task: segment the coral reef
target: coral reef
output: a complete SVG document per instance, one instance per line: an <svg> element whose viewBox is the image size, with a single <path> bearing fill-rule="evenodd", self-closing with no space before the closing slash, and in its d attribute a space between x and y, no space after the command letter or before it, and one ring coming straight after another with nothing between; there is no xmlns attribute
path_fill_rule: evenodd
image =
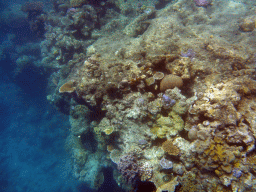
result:
<svg viewBox="0 0 256 192"><path fill-rule="evenodd" d="M163 150L169 154L169 155L173 155L175 156L179 155L180 150L179 149L179 148L174 145L173 146L173 141L169 140L165 141L162 145Z"/></svg>
<svg viewBox="0 0 256 192"><path fill-rule="evenodd" d="M70 112L70 117L69 119L71 127L71 133L74 135L80 136L82 134L86 134L89 130L90 129L89 122L89 115L90 111L87 106L81 105L77 105L73 107ZM87 118L87 122L86 120Z"/></svg>
<svg viewBox="0 0 256 192"><path fill-rule="evenodd" d="M118 169L125 180L127 182L130 184L131 184L135 183L138 178L139 174L139 165L137 163L137 158L134 152L129 154L125 155L121 157L118 163Z"/></svg>
<svg viewBox="0 0 256 192"><path fill-rule="evenodd" d="M156 189L158 190L155 192L160 192L164 191L173 192L175 191L176 187L179 183L177 180L177 176L176 178L169 182L163 185Z"/></svg>
<svg viewBox="0 0 256 192"><path fill-rule="evenodd" d="M26 2L21 8L22 11L28 14L28 17L27 15L29 22L31 31L37 35L39 37L43 36L44 32L45 34L45 30L44 28L46 16L43 13L43 9L44 5L42 2L36 1L34 2Z"/></svg>
<svg viewBox="0 0 256 192"><path fill-rule="evenodd" d="M33 21L40 20L44 25L44 39L40 42L41 60L38 59L37 52L30 54L28 50L36 44L18 47L19 56L15 58L17 72L29 65L40 67L51 74L49 78L47 99L65 114L69 115L70 131L66 144L72 157L73 174L77 179L86 183L93 189L99 189L104 181L103 169L107 167L113 168L113 180L126 191L134 191L141 183L154 185L157 191L256 191L256 179L255 175L256 163L255 143L256 131L255 111L256 107L255 37L255 12L248 7L256 5L251 2L182 0L172 1L142 1L124 0L112 1L59 0L54 2L54 9L46 14L39 8ZM28 2L22 9L30 15L33 11ZM8 49L2 44L1 49L3 57ZM227 22L227 18L232 18L232 22Z"/></svg>

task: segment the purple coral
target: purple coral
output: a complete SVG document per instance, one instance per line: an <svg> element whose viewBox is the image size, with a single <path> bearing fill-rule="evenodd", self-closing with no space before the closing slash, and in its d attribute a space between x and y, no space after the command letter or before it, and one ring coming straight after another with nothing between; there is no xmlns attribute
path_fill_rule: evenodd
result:
<svg viewBox="0 0 256 192"><path fill-rule="evenodd" d="M170 96L169 98L168 96L164 94L163 97L163 101L167 103L170 102L171 98L170 100Z"/></svg>
<svg viewBox="0 0 256 192"><path fill-rule="evenodd" d="M143 98L139 98L138 101L139 104L142 105L144 104L145 100Z"/></svg>
<svg viewBox="0 0 256 192"><path fill-rule="evenodd" d="M138 142L139 145L146 145L148 143L147 140L143 139L140 139Z"/></svg>
<svg viewBox="0 0 256 192"><path fill-rule="evenodd" d="M208 6L210 3L210 1L208 0L194 0L194 1L197 6L204 7Z"/></svg>
<svg viewBox="0 0 256 192"><path fill-rule="evenodd" d="M68 13L74 14L75 13L79 11L77 10L79 9L75 8L72 7L68 9L67 12Z"/></svg>
<svg viewBox="0 0 256 192"><path fill-rule="evenodd" d="M173 167L173 163L172 162L168 160L163 157L160 161L159 163L163 169L172 169Z"/></svg>
<svg viewBox="0 0 256 192"><path fill-rule="evenodd" d="M181 56L184 57L188 57L192 60L191 61L195 58L195 53L196 55L195 51L192 50L194 49L188 49L187 53L185 53L181 52Z"/></svg>
<svg viewBox="0 0 256 192"><path fill-rule="evenodd" d="M134 184L137 179L138 179L139 173L139 167L137 163L137 157L135 153L131 152L121 157L118 163L117 167L119 171L123 177L126 181L126 182L130 184Z"/></svg>
<svg viewBox="0 0 256 192"><path fill-rule="evenodd" d="M234 177L238 178L242 176L242 171L237 168L235 168L232 170L233 176L236 176Z"/></svg>
<svg viewBox="0 0 256 192"><path fill-rule="evenodd" d="M164 94L163 97L163 105L165 109L167 109L173 106L176 102L176 101L172 99L167 95Z"/></svg>

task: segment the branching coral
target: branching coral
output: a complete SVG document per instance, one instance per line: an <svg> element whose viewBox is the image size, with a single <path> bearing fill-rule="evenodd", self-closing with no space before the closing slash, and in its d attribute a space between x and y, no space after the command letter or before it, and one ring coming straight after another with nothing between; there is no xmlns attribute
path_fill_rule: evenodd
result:
<svg viewBox="0 0 256 192"><path fill-rule="evenodd" d="M127 183L132 184L134 184L138 178L139 176L139 167L137 163L137 158L135 153L133 152L130 153L125 155L121 157L118 163L118 169L123 177Z"/></svg>
<svg viewBox="0 0 256 192"><path fill-rule="evenodd" d="M175 156L179 155L180 151L178 147L173 144L172 140L168 140L166 141L162 144L162 146L163 150L169 154L169 155L173 155Z"/></svg>

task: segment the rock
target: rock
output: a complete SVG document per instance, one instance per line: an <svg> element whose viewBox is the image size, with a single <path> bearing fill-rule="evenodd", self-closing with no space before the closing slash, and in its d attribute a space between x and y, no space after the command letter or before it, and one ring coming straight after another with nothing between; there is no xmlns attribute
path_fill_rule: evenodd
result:
<svg viewBox="0 0 256 192"><path fill-rule="evenodd" d="M241 21L241 22L239 26L241 31L246 32L252 32L255 28L256 22L255 18L249 17L246 18Z"/></svg>

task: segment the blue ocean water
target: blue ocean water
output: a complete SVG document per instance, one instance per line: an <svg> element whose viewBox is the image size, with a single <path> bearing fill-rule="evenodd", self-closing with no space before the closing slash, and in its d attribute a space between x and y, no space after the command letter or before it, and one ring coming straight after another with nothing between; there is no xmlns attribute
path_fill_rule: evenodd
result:
<svg viewBox="0 0 256 192"><path fill-rule="evenodd" d="M63 146L68 132L69 125L67 116L60 113L47 103L45 91L44 79L39 77L37 73L33 70L29 71L21 77L15 79L10 68L5 66L10 65L11 61L7 58L1 62L1 80L0 85L1 89L0 96L0 110L1 133L0 138L1 147L0 158L1 160L0 191L52 191L79 191L79 185L81 184L74 180L71 174L71 166L69 157Z"/></svg>
<svg viewBox="0 0 256 192"><path fill-rule="evenodd" d="M47 80L50 76L41 67L37 68L29 64L20 68L15 65L16 59L20 56L21 52L33 55L28 58L30 63L40 59L40 48L39 43L41 39L33 34L25 16L20 10L20 6L28 1L18 0L16 1L0 1L0 8L1 17L0 26L0 47L1 51L0 56L0 90L0 146L0 192L51 192L49 191L58 192L91 192L96 191L89 188L86 184L75 179L72 174L72 165L69 152L65 148L65 144L69 131L70 126L68 116L61 113L48 102L46 98L47 94ZM105 179L103 186L97 191L112 191L112 186L115 184L112 179L112 170L104 169ZM48 10L52 10L52 2L44 1L45 7L49 6ZM30 46L27 49L21 46L30 42ZM11 14L16 11L17 14ZM31 44L34 49L31 50Z"/></svg>
<svg viewBox="0 0 256 192"><path fill-rule="evenodd" d="M32 67L28 67L21 73L15 76L14 68L15 48L23 43L30 42L37 43L34 37L29 38L31 34L28 24L25 22L19 26L14 26L18 19L12 19L10 15L8 24L8 19L1 19L0 41L1 47L5 53L0 52L3 57L0 62L0 85L1 89L0 94L0 146L0 192L18 192L33 191L41 192L52 191L67 192L92 191L84 184L74 179L71 173L71 163L70 157L64 147L69 128L68 117L57 111L46 99L46 85L47 75ZM11 4L15 5L26 1L0 1L0 11L2 11ZM10 35L17 35L15 39L11 38Z"/></svg>

